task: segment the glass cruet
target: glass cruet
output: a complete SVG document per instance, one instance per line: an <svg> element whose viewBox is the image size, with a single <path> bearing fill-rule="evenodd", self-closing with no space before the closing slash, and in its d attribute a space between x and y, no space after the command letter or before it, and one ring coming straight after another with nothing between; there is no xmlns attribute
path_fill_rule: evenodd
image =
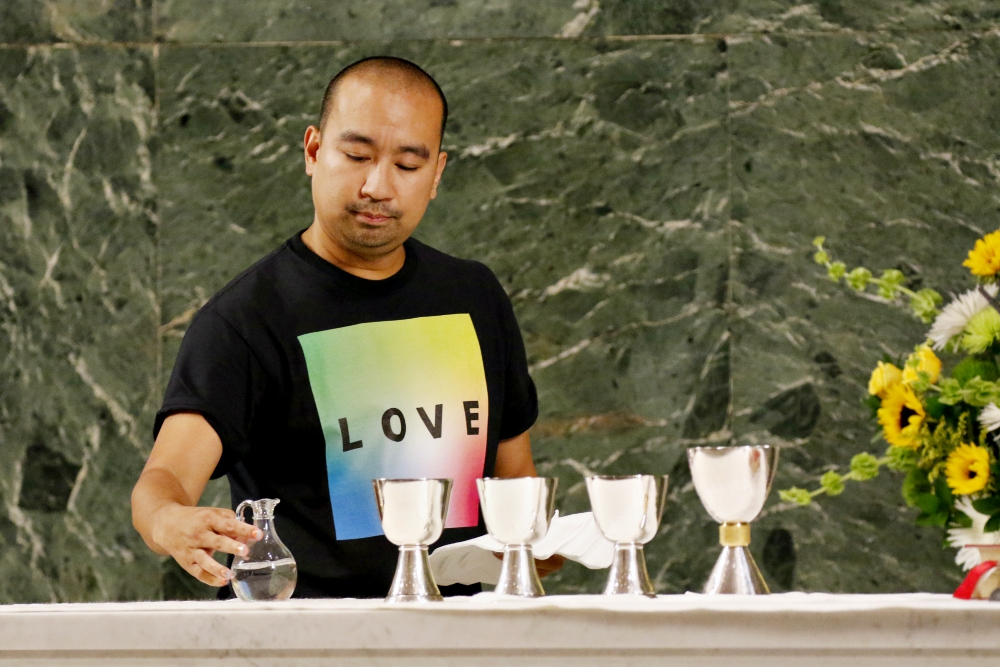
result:
<svg viewBox="0 0 1000 667"><path fill-rule="evenodd" d="M264 536L260 539L247 542L248 552L245 556L236 555L231 566L233 577L231 581L232 588L237 597L245 601L260 601L283 600L290 598L295 588L297 579L297 566L291 553L278 536L274 526L274 509L280 499L266 499L241 501L236 510L238 519L244 522L244 510L249 507L253 510L253 524Z"/></svg>

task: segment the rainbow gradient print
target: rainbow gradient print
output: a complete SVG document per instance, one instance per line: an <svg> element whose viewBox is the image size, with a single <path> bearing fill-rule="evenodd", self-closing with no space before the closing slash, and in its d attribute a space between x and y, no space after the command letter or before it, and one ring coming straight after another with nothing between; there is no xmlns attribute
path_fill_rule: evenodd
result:
<svg viewBox="0 0 1000 667"><path fill-rule="evenodd" d="M454 480L446 527L470 527L478 524L478 498L474 480L483 474L487 446L488 394L479 341L468 313L402 320L366 323L299 336L325 440L328 481L337 540L347 540L382 535L372 483L375 478L450 478Z"/></svg>

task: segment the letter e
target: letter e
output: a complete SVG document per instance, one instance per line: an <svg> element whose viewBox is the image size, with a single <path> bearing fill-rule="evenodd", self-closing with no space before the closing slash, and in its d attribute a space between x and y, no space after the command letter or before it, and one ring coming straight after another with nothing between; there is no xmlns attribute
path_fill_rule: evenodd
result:
<svg viewBox="0 0 1000 667"><path fill-rule="evenodd" d="M479 435L479 427L471 425L474 421L478 421L480 413L472 411L479 408L479 401L464 401L463 404L465 411L468 435Z"/></svg>

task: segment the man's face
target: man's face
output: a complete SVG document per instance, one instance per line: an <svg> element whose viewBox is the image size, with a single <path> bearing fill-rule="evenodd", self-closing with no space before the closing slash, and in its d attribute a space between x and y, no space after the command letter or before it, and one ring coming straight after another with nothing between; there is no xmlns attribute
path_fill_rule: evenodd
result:
<svg viewBox="0 0 1000 667"><path fill-rule="evenodd" d="M340 247L362 257L373 259L386 255L397 249L417 227L430 200L434 197L448 155L439 151L442 105L434 91L423 87L395 85L380 77L360 75L348 77L341 81L322 134L311 126L305 136L306 171L312 178L312 191L317 220L326 236Z"/></svg>

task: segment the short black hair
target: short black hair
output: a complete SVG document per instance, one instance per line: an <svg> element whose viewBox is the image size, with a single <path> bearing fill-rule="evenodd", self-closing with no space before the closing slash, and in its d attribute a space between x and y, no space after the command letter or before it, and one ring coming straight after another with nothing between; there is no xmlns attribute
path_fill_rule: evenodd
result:
<svg viewBox="0 0 1000 667"><path fill-rule="evenodd" d="M374 56L359 60L345 67L333 77L327 86L322 101L319 124L322 131L336 95L339 84L345 77L360 70L376 70L394 72L408 78L430 84L438 95L443 107L440 132L441 140L443 141L448 115L448 105L444 92L436 81L428 73L415 63L405 59L389 56Z"/></svg>

